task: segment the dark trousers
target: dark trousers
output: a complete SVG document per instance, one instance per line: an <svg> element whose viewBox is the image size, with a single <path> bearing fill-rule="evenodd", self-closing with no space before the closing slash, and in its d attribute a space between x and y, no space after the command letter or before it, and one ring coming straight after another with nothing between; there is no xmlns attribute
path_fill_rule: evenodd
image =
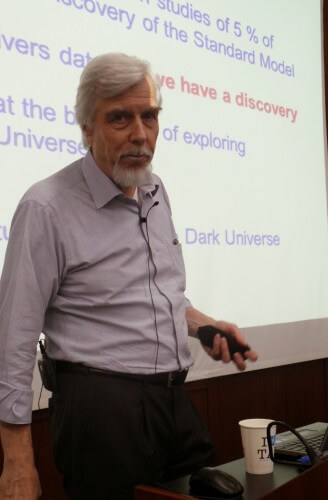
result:
<svg viewBox="0 0 328 500"><path fill-rule="evenodd" d="M64 487L70 498L76 500L117 500L133 498L133 489L136 484L153 484L157 481L168 480L185 475L208 465L215 465L214 451L208 432L202 423L183 385L170 388L103 374L89 373L58 373L58 390L49 402L54 455L57 468L62 473Z"/></svg>

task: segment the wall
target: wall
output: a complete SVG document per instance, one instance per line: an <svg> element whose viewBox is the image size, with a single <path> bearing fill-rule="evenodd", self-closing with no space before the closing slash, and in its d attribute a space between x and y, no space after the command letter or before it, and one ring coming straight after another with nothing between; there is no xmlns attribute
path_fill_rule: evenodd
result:
<svg viewBox="0 0 328 500"><path fill-rule="evenodd" d="M293 426L297 427L318 421L328 421L328 360L326 359L267 369L190 383L188 389L193 400L204 419L208 424L215 445L219 464L242 457L242 452L238 421L245 418L269 418L285 421Z"/></svg>

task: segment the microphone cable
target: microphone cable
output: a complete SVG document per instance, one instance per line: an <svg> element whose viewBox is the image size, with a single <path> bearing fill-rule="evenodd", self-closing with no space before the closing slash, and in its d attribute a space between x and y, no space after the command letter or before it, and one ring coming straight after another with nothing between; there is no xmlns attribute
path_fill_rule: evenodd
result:
<svg viewBox="0 0 328 500"><path fill-rule="evenodd" d="M148 226L148 217L149 213L154 207L159 205L159 201L156 201L148 210L145 217L141 217L141 214L139 217L140 227L144 222L146 230L146 238L143 231L141 226L141 231L147 245L148 251L147 268L148 266L148 285L154 316L154 320L156 339L156 346L155 365L154 369L157 374L157 366L159 351L159 339L157 317L156 310L153 296L151 288L151 279L150 264L150 260L151 260L155 270L154 273L154 279L157 273L157 269L153 259L153 256L150 244L150 240Z"/></svg>

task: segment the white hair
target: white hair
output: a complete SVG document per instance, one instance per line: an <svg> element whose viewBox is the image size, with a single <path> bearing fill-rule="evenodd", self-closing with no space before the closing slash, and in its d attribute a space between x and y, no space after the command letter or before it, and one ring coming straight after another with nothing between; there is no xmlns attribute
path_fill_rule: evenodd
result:
<svg viewBox="0 0 328 500"><path fill-rule="evenodd" d="M161 101L161 97L159 87L152 76L149 63L136 57L127 55L122 53L107 53L98 56L92 59L83 70L77 92L75 109L76 119L82 131L82 140L85 148L89 147L84 132L85 127L91 128L94 116L96 110L95 105L97 98L107 99L121 94L141 81L146 77L150 78L154 86L156 92L157 102L160 107Z"/></svg>

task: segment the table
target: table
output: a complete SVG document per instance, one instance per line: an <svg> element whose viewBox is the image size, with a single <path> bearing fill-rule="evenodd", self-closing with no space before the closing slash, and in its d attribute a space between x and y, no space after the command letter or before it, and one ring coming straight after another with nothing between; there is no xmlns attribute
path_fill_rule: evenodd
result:
<svg viewBox="0 0 328 500"><path fill-rule="evenodd" d="M240 481L244 488L243 500L295 500L319 500L328 498L328 460L327 460L316 466L302 472L298 466L281 464L274 464L274 470L272 474L262 475L253 475L245 473L244 464L244 460L240 459L217 467L224 471L232 475ZM159 486L158 488L154 488L147 486L136 486L135 500L194 499L189 494L189 475Z"/></svg>

